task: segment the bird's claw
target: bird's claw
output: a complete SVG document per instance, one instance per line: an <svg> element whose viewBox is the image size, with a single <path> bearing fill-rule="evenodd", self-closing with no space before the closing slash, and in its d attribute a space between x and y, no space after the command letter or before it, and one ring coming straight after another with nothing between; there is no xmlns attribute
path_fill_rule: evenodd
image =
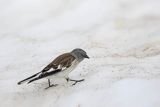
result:
<svg viewBox="0 0 160 107"><path fill-rule="evenodd" d="M53 84L49 86L44 89L49 89L49 88L57 86L59 84Z"/></svg>
<svg viewBox="0 0 160 107"><path fill-rule="evenodd" d="M83 79L79 80L71 80L75 82L71 85L73 86L77 84L79 82L81 82L85 80Z"/></svg>

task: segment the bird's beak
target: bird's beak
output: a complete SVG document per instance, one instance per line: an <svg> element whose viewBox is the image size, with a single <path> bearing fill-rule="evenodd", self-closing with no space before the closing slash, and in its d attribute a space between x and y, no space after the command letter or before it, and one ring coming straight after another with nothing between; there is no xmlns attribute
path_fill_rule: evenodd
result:
<svg viewBox="0 0 160 107"><path fill-rule="evenodd" d="M86 53L85 58L88 58L89 60L89 57Z"/></svg>

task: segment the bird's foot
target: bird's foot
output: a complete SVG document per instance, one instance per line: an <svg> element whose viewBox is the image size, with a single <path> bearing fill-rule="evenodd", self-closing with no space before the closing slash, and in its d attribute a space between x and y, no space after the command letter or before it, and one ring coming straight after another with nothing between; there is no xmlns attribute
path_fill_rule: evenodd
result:
<svg viewBox="0 0 160 107"><path fill-rule="evenodd" d="M78 84L76 83L80 82L84 81L84 79L78 80L74 80L69 78L65 78L67 82L71 81L75 82L72 84L72 86Z"/></svg>
<svg viewBox="0 0 160 107"><path fill-rule="evenodd" d="M49 89L49 88L57 86L59 84L52 84L47 87L44 89Z"/></svg>
<svg viewBox="0 0 160 107"><path fill-rule="evenodd" d="M78 80L74 80L70 79L70 81L74 81L74 84L73 82L72 86L78 84L76 83L80 82L84 81L84 79Z"/></svg>
<svg viewBox="0 0 160 107"><path fill-rule="evenodd" d="M65 78L68 83L70 79L69 78Z"/></svg>

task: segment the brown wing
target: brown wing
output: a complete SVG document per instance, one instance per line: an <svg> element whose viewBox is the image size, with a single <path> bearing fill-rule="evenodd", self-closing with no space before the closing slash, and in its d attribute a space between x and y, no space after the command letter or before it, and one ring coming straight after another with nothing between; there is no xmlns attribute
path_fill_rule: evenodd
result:
<svg viewBox="0 0 160 107"><path fill-rule="evenodd" d="M59 69L66 68L70 67L72 63L75 59L75 57L69 53L64 53L66 54L63 54L54 59L49 65L45 67L42 71L43 72L50 70L51 68L55 69Z"/></svg>

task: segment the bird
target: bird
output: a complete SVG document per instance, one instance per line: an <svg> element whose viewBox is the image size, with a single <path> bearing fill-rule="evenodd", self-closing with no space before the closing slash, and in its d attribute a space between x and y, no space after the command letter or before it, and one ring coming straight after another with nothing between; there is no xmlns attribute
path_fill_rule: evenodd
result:
<svg viewBox="0 0 160 107"><path fill-rule="evenodd" d="M70 52L62 54L57 57L43 69L39 72L25 79L18 82L17 84L20 85L26 82L29 84L30 83L38 80L43 78L47 78L48 80L48 87L44 88L46 89L50 88L50 87L58 85L59 84L51 84L50 80L52 77L53 76L65 78L67 82L70 81L74 81L74 84L71 85L75 85L76 83L84 81L84 79L78 80L74 80L69 78L69 73L75 69L80 63L81 62L86 58L89 59L89 57L86 52L82 49L78 48L75 49L74 49Z"/></svg>

